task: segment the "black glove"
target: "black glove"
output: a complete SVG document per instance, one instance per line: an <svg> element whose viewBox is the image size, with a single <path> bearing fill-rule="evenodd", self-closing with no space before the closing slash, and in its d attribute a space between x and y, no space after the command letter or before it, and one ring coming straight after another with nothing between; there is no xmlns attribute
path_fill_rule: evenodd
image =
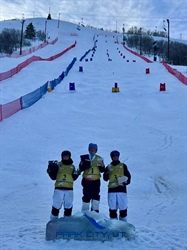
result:
<svg viewBox="0 0 187 250"><path fill-rule="evenodd" d="M52 180L56 180L57 175L58 171L58 162L56 161L49 161L48 168L47 167L47 172L49 175L49 176Z"/></svg>
<svg viewBox="0 0 187 250"><path fill-rule="evenodd" d="M99 166L99 169L101 173L104 173L105 171L105 166Z"/></svg>

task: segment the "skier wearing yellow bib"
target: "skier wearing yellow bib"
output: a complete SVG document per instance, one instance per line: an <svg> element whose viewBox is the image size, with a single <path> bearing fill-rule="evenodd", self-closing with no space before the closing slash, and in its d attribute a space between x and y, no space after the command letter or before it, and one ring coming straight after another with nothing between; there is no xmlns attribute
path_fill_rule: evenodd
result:
<svg viewBox="0 0 187 250"><path fill-rule="evenodd" d="M104 163L102 157L96 154L98 148L97 144L91 143L88 146L88 148L89 154L83 155L80 156L81 160L79 166L79 172L83 172L82 177L82 181L81 183L83 187L82 208L82 212L84 212L89 211L90 203L91 201L91 211L99 212L100 194L100 187L101 183L100 181L101 173L103 173L105 169Z"/></svg>
<svg viewBox="0 0 187 250"><path fill-rule="evenodd" d="M105 181L109 181L108 186L108 199L109 211L109 215L111 219L116 219L118 218L117 211L119 208L119 220L127 221L127 208L128 204L127 195L127 190L126 185L130 184L131 180L131 175L126 164L120 162L119 160L120 152L116 150L110 153L110 154L112 161L106 168L104 174L103 173L103 178Z"/></svg>
<svg viewBox="0 0 187 250"><path fill-rule="evenodd" d="M55 188L53 196L53 203L50 218L50 220L57 219L59 215L59 212L63 205L64 209L64 216L71 216L72 212L73 202L73 185L74 181L78 178L78 174L73 164L73 160L71 158L71 152L67 150L66 150L61 153L61 161L55 161L49 162L48 168L47 171L49 175L52 180L56 180L55 183Z"/></svg>

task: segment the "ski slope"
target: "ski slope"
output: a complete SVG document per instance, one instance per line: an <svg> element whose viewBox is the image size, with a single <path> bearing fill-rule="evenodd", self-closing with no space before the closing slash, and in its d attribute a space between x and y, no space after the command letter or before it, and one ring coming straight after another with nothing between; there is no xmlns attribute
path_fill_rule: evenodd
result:
<svg viewBox="0 0 187 250"><path fill-rule="evenodd" d="M82 28L79 32L75 25L63 22L59 30L55 21L51 20L50 37L54 39L58 35L58 42L32 54L45 58L58 53L77 41L77 46L61 57L51 62L36 62L23 69L16 75L0 83L0 104L6 103L30 92L42 85L47 81L58 77L75 56L77 60L70 72L57 87L32 106L19 112L0 123L0 202L0 248L6 250L25 249L29 250L78 249L84 250L104 247L106 249L136 249L145 250L152 249L175 250L183 250L187 249L187 109L187 86L183 84L166 70L160 62L148 63L125 50L121 44L117 44L115 35L92 29ZM48 160L60 160L61 151L67 149L71 151L74 163L77 169L81 154L87 153L87 148L90 141L98 144L98 154L102 156L106 165L110 163L110 152L115 149L121 152L120 160L126 163L132 175L132 182L128 187L129 206L128 211L128 222L135 225L137 233L136 239L132 241L116 240L109 242L93 242L69 241L45 242L45 227L49 219L52 201L54 182L50 180L46 172ZM74 199L73 214L81 210L82 197L81 176L74 182ZM100 214L108 215L107 194L107 183L102 180L101 191ZM26 58L4 58L0 58L1 72L14 67ZM86 51L94 47L94 36L98 46L91 62L91 53L86 57L88 61L79 61ZM115 83L119 84L120 93L111 93ZM75 82L76 91L69 91L69 82ZM159 92L160 83L166 83L166 92ZM37 25L43 25L43 19L36 19ZM79 72L79 66L83 66L83 72ZM146 68L150 68L150 74L146 74ZM108 61L107 52L112 60ZM79 35L73 37L74 32ZM63 216L63 208L60 215ZM121 56L119 50L125 57Z"/></svg>

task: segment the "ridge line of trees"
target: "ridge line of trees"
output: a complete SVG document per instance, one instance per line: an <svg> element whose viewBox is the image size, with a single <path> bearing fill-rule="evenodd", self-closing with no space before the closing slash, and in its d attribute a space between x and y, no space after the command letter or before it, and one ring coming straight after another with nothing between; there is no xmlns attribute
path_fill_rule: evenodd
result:
<svg viewBox="0 0 187 250"><path fill-rule="evenodd" d="M177 65L187 65L187 44L171 41L169 43L169 59L168 56L168 41L164 40L165 39L156 40L156 38L151 36L146 35L138 34L131 35L127 34L124 39L128 47L129 47L137 51L141 54L146 56L146 55L150 56L152 55L157 56L165 60L167 63Z"/></svg>
<svg viewBox="0 0 187 250"><path fill-rule="evenodd" d="M137 28L136 26L132 26L126 33L123 32L123 42L127 44L127 46L137 51L141 54L152 56L150 55L158 56L164 59L167 63L177 65L187 65L187 44L180 42L175 42L170 40L169 45L169 59L168 56L168 41L166 41L166 32L162 31L154 31L147 30L147 31L142 28ZM21 32L18 30L5 28L0 34L0 53L11 54L20 48ZM32 46L31 42L37 40L44 41L46 40L46 36L45 32L40 30L36 31L34 26L31 21L27 26L23 36L22 46ZM50 13L46 19L51 19ZM162 37L158 40L157 37Z"/></svg>

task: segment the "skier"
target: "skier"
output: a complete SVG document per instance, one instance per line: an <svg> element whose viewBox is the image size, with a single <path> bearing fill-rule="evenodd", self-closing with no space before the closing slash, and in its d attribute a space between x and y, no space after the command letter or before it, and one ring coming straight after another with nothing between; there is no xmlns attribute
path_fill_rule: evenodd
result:
<svg viewBox="0 0 187 250"><path fill-rule="evenodd" d="M82 181L81 183L83 187L82 208L82 212L84 212L89 211L90 203L91 201L91 211L99 212L100 194L100 185L101 185L100 181L101 173L103 173L105 169L104 161L103 161L102 157L96 154L98 148L97 144L91 143L88 146L88 148L89 154L79 156L82 158L81 159L79 166L79 173L83 172L82 177Z"/></svg>
<svg viewBox="0 0 187 250"><path fill-rule="evenodd" d="M64 216L71 216L72 212L73 202L73 182L78 178L78 174L73 164L73 160L71 158L71 152L67 150L66 150L61 153L61 160L60 162L56 161L49 162L47 171L49 175L52 180L56 180L55 185L55 187L53 197L53 203L50 218L51 219L49 220L58 219L60 209L64 206Z"/></svg>
<svg viewBox="0 0 187 250"><path fill-rule="evenodd" d="M109 213L109 217L112 219L118 219L117 212L118 208L119 210L119 220L126 221L127 221L127 207L128 203L127 196L127 192L126 185L130 184L131 180L131 175L126 164L120 162L119 160L120 152L116 150L110 153L110 154L112 161L106 168L104 174L103 173L103 178L105 181L109 181L108 186L108 197Z"/></svg>

